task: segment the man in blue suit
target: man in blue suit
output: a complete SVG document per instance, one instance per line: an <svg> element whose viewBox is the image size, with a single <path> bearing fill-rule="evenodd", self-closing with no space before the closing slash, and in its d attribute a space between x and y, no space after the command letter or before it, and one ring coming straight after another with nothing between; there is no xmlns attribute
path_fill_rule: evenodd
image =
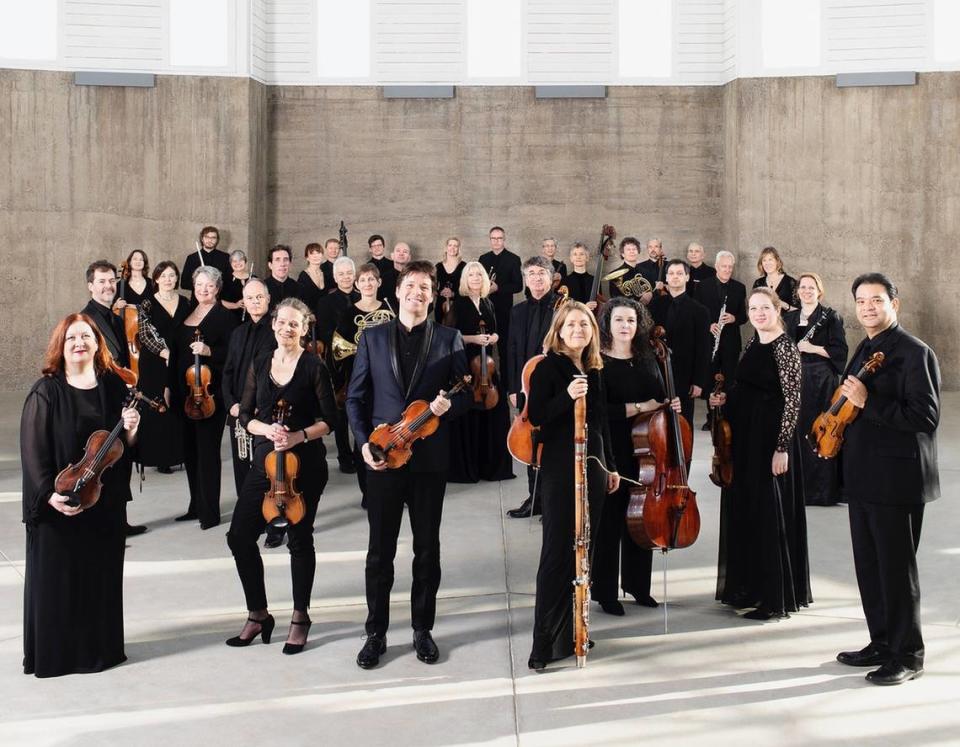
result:
<svg viewBox="0 0 960 747"><path fill-rule="evenodd" d="M436 612L436 597L441 576L439 535L449 456L448 419L468 410L473 400L468 391L448 399L443 392L467 374L468 368L460 331L436 324L427 315L437 290L433 264L421 261L407 264L395 282L399 313L397 320L365 330L360 339L346 401L348 419L368 472L366 493L369 539L365 573L368 616L365 624L367 639L356 660L360 668L375 668L386 648L390 595L394 579L394 562L404 503L409 511L414 553L411 598L413 641L419 661L435 663L440 654L431 634ZM368 441L375 426L399 422L406 407L415 400L428 400L432 412L440 418L439 430L430 437L414 442L411 460L399 469L388 469L380 453Z"/></svg>

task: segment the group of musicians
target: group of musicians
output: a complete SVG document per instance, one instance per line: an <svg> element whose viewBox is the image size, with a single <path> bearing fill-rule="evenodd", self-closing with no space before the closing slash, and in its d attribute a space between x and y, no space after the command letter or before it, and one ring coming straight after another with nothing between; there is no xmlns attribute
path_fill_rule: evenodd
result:
<svg viewBox="0 0 960 747"><path fill-rule="evenodd" d="M390 594L404 503L413 533L412 629L417 659L433 664L441 655L432 635L440 577L440 528L446 483L514 478L507 442L511 407L523 412L538 435L528 472L528 496L509 517L543 516L530 668L537 670L572 654L574 403L585 400L593 598L605 613L623 615L620 588L642 606L657 607L650 588L651 549L638 546L626 528L631 489L642 481L631 432L635 422L659 411L692 425L696 399L709 402L705 431L724 418L732 435L732 477L722 487L717 599L752 620L782 619L812 602L804 505L848 504L857 578L870 637L867 647L837 655L843 665L870 667L869 682L898 685L924 672L917 554L924 504L939 496L936 456L940 377L935 353L899 326L897 286L880 272L860 275L851 286L858 320L866 335L849 361L842 318L823 303L824 284L816 272L790 277L775 247L762 249L752 289L734 279L735 255L721 250L711 268L701 245L691 242L684 257L668 259L660 239L619 241L620 266L608 273L582 242L571 245L568 269L551 237L526 261L506 248L506 232L497 225L489 231L490 251L465 262L458 238L447 239L439 263L412 259L409 244L397 242L388 258L382 235L368 238L369 260L359 266L345 253L346 235L304 248L306 267L294 281L290 246L271 247L264 278L242 251L221 252L217 227L207 225L181 267L164 260L151 271L146 253L137 249L117 268L103 259L87 268L88 305L55 326L40 377L27 397L21 425L26 553L24 671L42 677L107 669L123 660L122 569L125 538L147 530L126 522L132 465L186 469L189 503L179 521L197 521L203 530L220 524L220 446L225 425L229 427L237 500L227 537L247 604L248 618L230 647L270 641L275 621L268 608L258 537L266 531L266 547L289 544L294 609L283 653L298 654L307 643L315 565L313 523L328 476L322 436L333 433L340 471L356 475L369 526L365 578L368 612L358 666L374 668L387 648ZM102 473L101 499L85 509L57 480L62 469L81 460L103 461L86 442L92 432L113 428L128 446L119 462ZM822 459L805 437L838 397L860 415L846 426L840 459ZM649 343L654 327L662 328L671 355L661 366ZM133 382L153 405L142 414L126 395ZM289 468L297 474L300 505L281 486ZM754 331L743 351L741 327L749 321ZM609 283L609 301L600 294L601 280ZM437 432L417 434L428 421Z"/></svg>

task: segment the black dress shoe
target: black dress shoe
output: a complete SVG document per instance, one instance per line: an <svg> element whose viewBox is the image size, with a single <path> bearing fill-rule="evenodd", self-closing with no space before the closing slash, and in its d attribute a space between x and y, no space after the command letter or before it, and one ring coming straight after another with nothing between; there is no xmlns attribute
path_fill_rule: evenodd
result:
<svg viewBox="0 0 960 747"><path fill-rule="evenodd" d="M178 522L182 522L196 520L198 517L195 512L188 512L184 514L175 518L174 521Z"/></svg>
<svg viewBox="0 0 960 747"><path fill-rule="evenodd" d="M131 525L127 524L125 527L125 537L137 536L146 532L148 528L144 525Z"/></svg>
<svg viewBox="0 0 960 747"><path fill-rule="evenodd" d="M288 642L283 645L282 653L286 655L292 655L300 653L305 648L305 642L297 644ZM308 619L303 621L299 621L291 620L291 625L306 627L305 635L309 633L309 630L312 625L312 620Z"/></svg>
<svg viewBox="0 0 960 747"><path fill-rule="evenodd" d="M780 612L772 610L762 605L742 616L746 619L761 621L785 619L789 618L789 614L785 612Z"/></svg>
<svg viewBox="0 0 960 747"><path fill-rule="evenodd" d="M883 651L873 643L871 643L859 651L845 651L838 653L836 657L837 661L844 665L858 667L870 667L881 666L887 663L890 659L890 655Z"/></svg>
<svg viewBox="0 0 960 747"><path fill-rule="evenodd" d="M526 498L520 506L515 509L508 510L506 513L509 518L527 518L533 515L541 515L541 509L539 505L534 505L534 500L530 497Z"/></svg>
<svg viewBox="0 0 960 747"><path fill-rule="evenodd" d="M351 461L343 461L339 463L339 471L344 474L354 474L357 472L357 468L355 464Z"/></svg>
<svg viewBox="0 0 960 747"><path fill-rule="evenodd" d="M357 663L359 667L366 669L370 669L375 667L379 664L380 656L384 654L386 650L386 636L377 634L372 634L367 636L365 643L357 657Z"/></svg>
<svg viewBox="0 0 960 747"><path fill-rule="evenodd" d="M659 602L650 595L643 596L631 595L633 596L637 605L646 607L651 608L655 608L659 607Z"/></svg>
<svg viewBox="0 0 960 747"><path fill-rule="evenodd" d="M283 530L279 530L272 528L268 523L266 530L266 534L264 542L264 547L270 549L279 547L283 544L284 532Z"/></svg>
<svg viewBox="0 0 960 747"><path fill-rule="evenodd" d="M248 622L256 623L260 625L260 631L256 633L250 638L243 638L239 635L231 638L225 641L226 645L233 647L247 647L259 634L264 644L269 644L275 624L275 620L272 615L268 614L265 618L259 619L248 617Z"/></svg>
<svg viewBox="0 0 960 747"><path fill-rule="evenodd" d="M898 685L921 676L924 670L922 668L914 669L898 663L890 661L884 664L878 669L867 674L865 679L873 684L883 686Z"/></svg>
<svg viewBox="0 0 960 747"><path fill-rule="evenodd" d="M200 522L200 526L201 530L207 530L220 525L220 521L216 521L208 523Z"/></svg>
<svg viewBox="0 0 960 747"><path fill-rule="evenodd" d="M418 660L428 664L432 664L437 662L439 658L439 651L433 639L430 631L415 631L413 638L413 645L416 651Z"/></svg>
<svg viewBox="0 0 960 747"><path fill-rule="evenodd" d="M528 659L528 668L537 671L541 671L545 669L548 663L544 660L538 659L532 657Z"/></svg>
<svg viewBox="0 0 960 747"><path fill-rule="evenodd" d="M623 605L618 600L606 601L601 601L597 600L601 608L605 613L616 616L625 616L625 611Z"/></svg>
<svg viewBox="0 0 960 747"><path fill-rule="evenodd" d="M161 474L173 474L173 469L169 466L158 466L156 469L157 472Z"/></svg>
<svg viewBox="0 0 960 747"><path fill-rule="evenodd" d="M710 422L706 422L701 426L701 431L710 431L711 429L711 424Z"/></svg>

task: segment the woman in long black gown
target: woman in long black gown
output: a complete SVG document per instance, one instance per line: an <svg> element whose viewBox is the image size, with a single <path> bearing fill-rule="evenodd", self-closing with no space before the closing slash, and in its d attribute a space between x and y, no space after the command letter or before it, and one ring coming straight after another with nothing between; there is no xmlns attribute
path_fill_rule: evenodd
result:
<svg viewBox="0 0 960 747"><path fill-rule="evenodd" d="M611 300L601 308L599 324L603 364L602 374L613 452L619 474L636 481L639 476L639 465L634 453L631 432L634 419L639 414L663 407L665 393L648 338L653 322L646 308L633 299L621 296ZM652 550L641 548L632 540L627 530L626 513L630 497L630 484L623 481L617 491L605 498L593 556L592 577L592 597L607 614L622 615L626 613L618 598L620 585L640 606L655 607L659 605L651 595ZM674 398L672 408L680 413L680 399Z"/></svg>
<svg viewBox="0 0 960 747"><path fill-rule="evenodd" d="M603 365L599 350L599 335L593 314L581 303L569 301L556 312L544 342L545 358L539 362L531 376L528 409L530 423L540 429L542 447L540 480L542 487L542 544L537 577L532 650L527 665L532 669L542 669L550 662L574 654L572 607L574 571L574 400L586 396L587 454L601 460L610 473L606 473L592 458L587 463L587 482L591 533L594 539L599 522L605 493L615 491L619 485L606 414L606 405L600 372Z"/></svg>
<svg viewBox="0 0 960 747"><path fill-rule="evenodd" d="M148 396L155 399L162 399L171 385L170 376L170 354L176 343L176 331L189 313L189 301L178 293L179 281L179 271L175 263L162 260L153 271L153 282L157 290L140 304L141 314L147 318L165 346L167 355L152 352L150 345L141 345L139 389ZM140 463L145 466L156 466L160 472L169 473L172 466L183 462L179 415L172 408L161 414L149 409L143 412L138 438L138 450Z"/></svg>
<svg viewBox="0 0 960 747"><path fill-rule="evenodd" d="M85 510L66 506L67 497L54 492L55 478L63 468L81 459L88 436L97 429L111 430L121 417L124 422L124 439L128 445L134 442L140 417L135 409L123 408L127 388L114 372L107 347L95 324L83 314L71 314L57 325L48 344L42 378L35 383L26 399L21 420L20 441L23 478L23 521L26 526L26 556L24 606L24 673L44 677L101 671L124 661L122 586L125 535L124 531L125 471L119 463L104 471L100 501Z"/></svg>
<svg viewBox="0 0 960 747"><path fill-rule="evenodd" d="M452 303L460 294L461 281L466 263L461 258L461 243L458 237L451 237L446 240L443 260L436 264L438 296L434 311L435 320L444 324L445 309L451 308L445 302Z"/></svg>
<svg viewBox="0 0 960 747"><path fill-rule="evenodd" d="M498 404L489 410L473 409L450 423L450 440L451 446L448 482L461 483L475 483L480 480L493 481L513 479L512 460L506 446L507 434L509 430L509 403L499 377L495 375L491 383L499 390ZM487 356L496 359L498 338L495 311L488 297L490 285L489 277L480 262L470 261L463 269L457 295L453 301L453 323L463 336L466 356L470 364L480 356L482 343L487 345ZM484 325L484 333L479 332L481 320Z"/></svg>
<svg viewBox="0 0 960 747"><path fill-rule="evenodd" d="M143 301L149 297L152 290L152 284L149 279L149 261L144 251L138 249L132 251L121 265L120 287L117 296L118 300L122 299L128 304L139 306Z"/></svg>
<svg viewBox="0 0 960 747"><path fill-rule="evenodd" d="M833 394L840 382L840 377L846 365L848 351L842 318L835 310L822 304L823 284L817 273L803 273L798 278L799 308L784 315L787 332L796 342L801 355L802 379L800 416L798 426L801 439L800 452L806 505L828 506L837 504L839 499L838 470L837 459L820 459L804 439L817 416L828 408Z"/></svg>
<svg viewBox="0 0 960 747"><path fill-rule="evenodd" d="M755 607L744 617L757 620L785 617L811 602L806 525L797 426L799 414L801 381L800 354L782 326L776 294L768 288L753 289L748 299L748 317L756 331L738 365L735 382L728 394L710 395L710 406L727 403L725 414L732 428L733 484L721 492L720 541L716 599L737 608Z"/></svg>
<svg viewBox="0 0 960 747"><path fill-rule="evenodd" d="M785 312L797 308L799 304L797 296L797 280L785 273L783 262L776 248L772 246L766 246L762 251L757 263L757 269L760 275L753 283L753 288L765 287L774 291L778 298L778 310Z"/></svg>
<svg viewBox="0 0 960 747"><path fill-rule="evenodd" d="M221 379L230 337L237 324L235 316L218 302L218 294L221 288L222 275L218 269L208 265L196 269L193 274L194 295L197 304L175 332L176 339L173 348L174 363L171 367L173 409L181 419L184 455L190 498L187 513L175 519L181 521L198 519L202 530L209 529L220 524L221 444L227 413L222 397ZM211 372L210 390L214 398L215 408L212 416L201 420L191 420L184 415L183 405L187 395L186 372L194 363L195 354L199 355L201 364L208 366ZM193 337L198 330L203 341L196 342Z"/></svg>
<svg viewBox="0 0 960 747"><path fill-rule="evenodd" d="M296 482L306 506L306 513L299 522L287 526L294 608L289 634L282 653L295 654L303 650L311 623L308 612L316 565L313 538L313 524L319 501L328 478L323 436L331 432L330 424L335 423L336 411L328 372L318 357L304 352L301 342L309 327L311 312L300 299L286 299L277 306L272 324L278 348L260 354L249 369L240 406L239 421L253 437L253 462L237 501L227 538L244 592L249 617L240 635L226 641L228 646L240 647L248 645L259 635L265 643L269 643L275 620L268 612L262 561L257 542L266 525L262 510L263 499L271 484L265 470L265 459L271 451L292 451L299 459L300 468ZM273 416L280 399L291 407L281 426Z"/></svg>
<svg viewBox="0 0 960 747"><path fill-rule="evenodd" d="M299 275L297 280L300 290L299 296L307 305L311 309L315 309L321 297L333 288L327 287L322 266L325 260L324 248L316 242L305 245L304 256L307 261L307 266Z"/></svg>

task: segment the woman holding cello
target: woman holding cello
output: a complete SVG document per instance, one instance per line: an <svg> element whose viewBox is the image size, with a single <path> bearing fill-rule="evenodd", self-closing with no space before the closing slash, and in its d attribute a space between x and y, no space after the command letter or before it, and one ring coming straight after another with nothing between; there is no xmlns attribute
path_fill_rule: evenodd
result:
<svg viewBox="0 0 960 747"><path fill-rule="evenodd" d="M716 599L738 609L755 608L744 616L755 621L782 618L811 602L803 485L800 468L797 426L800 406L801 368L798 348L786 333L779 313L780 297L770 288L753 288L748 298L748 316L757 333L746 346L729 393L710 394L710 406L724 405L732 433L733 469L732 484L721 492L720 541Z"/></svg>
<svg viewBox="0 0 960 747"><path fill-rule="evenodd" d="M572 600L574 573L574 400L586 399L587 449L587 489L590 506L590 525L595 535L598 526L605 493L617 490L619 484L608 426L606 403L601 380L602 359L600 355L599 334L593 314L580 302L568 301L555 313L543 346L545 357L537 364L530 377L527 409L531 425L540 428L541 457L540 480L542 487L542 544L537 578L532 651L528 663L529 669L542 670L548 663L574 654ZM596 460L601 461L609 472L605 472Z"/></svg>
<svg viewBox="0 0 960 747"><path fill-rule="evenodd" d="M479 262L471 261L464 266L459 283L458 294L453 299L453 323L463 336L466 354L473 378L476 407L451 423L451 456L448 482L463 483L475 483L480 480L493 481L513 479L512 461L506 446L506 438L509 427L509 403L500 386L497 346L499 339L494 308L489 298L490 281L487 272ZM481 365L485 366L487 390L482 390ZM485 359L481 362L481 350L485 350Z"/></svg>
<svg viewBox="0 0 960 747"><path fill-rule="evenodd" d="M124 553L124 502L128 493L122 479L130 473L116 465L104 471L99 501L87 509L67 505L68 497L55 491L55 479L63 468L82 459L88 437L96 430L109 430L122 419L124 440L128 447L135 439L140 419L136 409L124 407L127 387L114 370L112 358L96 325L84 314L70 314L55 327L47 348L42 375L26 398L21 421L20 442L23 479L23 521L26 526L26 554L24 608L24 673L44 677L101 671L125 661L123 627L122 592ZM127 461L129 448L120 458Z"/></svg>
<svg viewBox="0 0 960 747"><path fill-rule="evenodd" d="M171 369L175 395L172 409L182 418L183 456L187 474L190 497L187 513L175 519L181 521L199 519L201 529L209 529L220 524L220 496L221 470L220 447L227 414L222 398L220 381L231 334L238 323L235 315L219 303L218 297L222 284L222 275L217 268L207 264L193 271L193 289L197 304L176 330ZM194 414L185 417L185 408L187 404L196 405Z"/></svg>
<svg viewBox="0 0 960 747"><path fill-rule="evenodd" d="M288 297L276 307L272 325L278 348L260 354L250 367L240 405L239 423L253 436L253 464L238 498L227 537L246 599L248 618L240 634L226 641L227 646L240 647L249 645L257 636L269 644L275 621L268 611L262 562L257 542L266 525L265 512L276 513L273 499L264 496L286 490L288 547L290 555L294 610L284 654L296 654L303 650L311 623L308 612L316 565L313 538L313 523L319 500L328 478L325 449L321 437L330 433L337 416L328 370L317 356L305 354L301 341L308 331L313 315L301 300ZM276 463L286 459L286 485L280 485ZM299 471L290 471L290 452L297 457ZM287 405L281 423L274 417Z"/></svg>
<svg viewBox="0 0 960 747"><path fill-rule="evenodd" d="M603 365L602 374L614 457L620 474L634 480L638 479L639 469L631 434L633 420L638 414L658 409L664 405L664 390L653 353L648 341L653 322L645 307L631 297L619 296L602 307L599 324ZM626 514L630 496L629 484L623 481L619 488L605 499L597 533L597 543L594 551L592 596L605 613L622 616L625 610L618 600L620 585L640 606L655 607L659 604L650 594L652 550L639 547L627 533ZM680 399L675 397L670 407L680 413Z"/></svg>

